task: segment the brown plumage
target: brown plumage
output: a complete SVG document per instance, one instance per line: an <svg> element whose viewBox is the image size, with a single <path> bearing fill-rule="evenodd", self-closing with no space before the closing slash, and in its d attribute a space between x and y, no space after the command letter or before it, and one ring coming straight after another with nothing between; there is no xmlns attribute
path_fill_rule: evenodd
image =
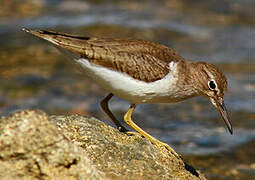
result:
<svg viewBox="0 0 255 180"><path fill-rule="evenodd" d="M211 91L208 86L208 80L209 82L212 78L213 77L217 83L217 88L218 86L219 91L217 91L217 95L221 96L223 97L225 92L227 89L227 80L226 78L220 69L216 66L215 65L203 62L192 62L191 64L190 62L189 69L190 73L188 74L192 74L192 78L195 82L193 83L200 92L201 95L207 95L209 90L210 91Z"/></svg>
<svg viewBox="0 0 255 180"><path fill-rule="evenodd" d="M39 30L36 31L24 29L27 32L51 42L61 49L75 55L74 61L79 64L90 77L111 93L100 103L102 108L114 122L120 131L127 131L118 121L111 112L108 107L108 102L115 94L129 101L131 105L124 117L125 122L142 135L150 140L154 144L160 147L165 147L174 155L178 156L170 146L157 140L145 132L134 123L131 118L132 113L138 103L160 103L167 102L172 103L184 100L188 98L201 95L207 97L218 110L232 135L233 130L224 103L223 97L227 87L227 80L223 73L214 65L203 62L189 62L179 55L174 50L162 45L155 43L146 41L127 39L96 38L76 36L58 32Z"/></svg>
<svg viewBox="0 0 255 180"><path fill-rule="evenodd" d="M51 31L38 30L40 31L29 31L33 34L47 40L54 41L54 43L83 57L88 59L92 63L99 65L118 71L128 74L134 78L140 80L148 82L152 82L161 79L169 73L169 63L172 61L178 62L184 60L177 52L163 45L151 42L138 40L128 39L95 38L76 36L68 34L62 33L58 33Z"/></svg>

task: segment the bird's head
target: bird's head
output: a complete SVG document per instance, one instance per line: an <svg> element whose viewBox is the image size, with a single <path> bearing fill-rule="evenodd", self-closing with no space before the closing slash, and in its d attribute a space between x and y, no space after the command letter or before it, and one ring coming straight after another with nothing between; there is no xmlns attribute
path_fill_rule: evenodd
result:
<svg viewBox="0 0 255 180"><path fill-rule="evenodd" d="M220 113L228 129L231 134L233 133L233 129L224 102L224 94L227 89L227 80L224 74L214 65L208 63L198 62L199 63L195 63L195 65L196 73L195 71L196 77L195 81L197 81L199 94L200 94L209 98L211 102L217 109Z"/></svg>

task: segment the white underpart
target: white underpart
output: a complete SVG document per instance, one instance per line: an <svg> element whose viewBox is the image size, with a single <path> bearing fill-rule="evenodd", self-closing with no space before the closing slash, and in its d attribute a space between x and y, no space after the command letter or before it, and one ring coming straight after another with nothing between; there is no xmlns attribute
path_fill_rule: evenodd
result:
<svg viewBox="0 0 255 180"><path fill-rule="evenodd" d="M174 69L174 65L177 64L173 61L169 63L169 67L171 71L172 70Z"/></svg>
<svg viewBox="0 0 255 180"><path fill-rule="evenodd" d="M166 75L163 79L148 83L133 78L124 73L119 72L100 66L89 63L88 59L80 58L75 60L82 68L85 74L95 81L98 84L106 90L132 103L138 104L139 103L165 103L176 102L180 98L176 96L179 90L176 85L177 81L177 67L176 69L178 63L171 62L169 65L170 69L170 73Z"/></svg>
<svg viewBox="0 0 255 180"><path fill-rule="evenodd" d="M55 44L57 48L63 53L73 60L81 67L82 72L93 80L99 85L106 90L130 102L135 104L144 103L166 103L177 102L182 100L189 96L195 94L191 89L189 93L182 88L181 90L178 85L178 76L177 67L178 63L173 61L169 63L169 72L163 79L152 82L146 82L132 78L132 77L127 75L127 74L112 70L102 66L91 64L87 59L83 58L79 58L78 55L60 47L58 43L53 40L52 38L46 39L54 44Z"/></svg>
<svg viewBox="0 0 255 180"><path fill-rule="evenodd" d="M83 58L79 58L78 55L60 47L58 43L53 40L55 39L47 38L45 39L49 41L56 45L56 46L61 52L65 54L81 67L82 72L93 80L99 85L106 90L134 104L145 103L168 103L177 102L187 98L188 96L192 96L194 93L191 89L188 93L184 88L180 89L178 85L178 76L177 67L178 63L173 61L169 63L169 72L163 79L152 82L146 82L135 79L127 75L127 74L112 70L102 66L91 64L87 59Z"/></svg>

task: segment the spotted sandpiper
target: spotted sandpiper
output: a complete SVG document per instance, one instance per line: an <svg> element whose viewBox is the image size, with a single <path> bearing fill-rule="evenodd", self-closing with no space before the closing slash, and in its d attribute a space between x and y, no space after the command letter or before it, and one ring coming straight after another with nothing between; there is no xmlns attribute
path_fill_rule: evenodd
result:
<svg viewBox="0 0 255 180"><path fill-rule="evenodd" d="M149 140L158 147L165 147L174 155L178 156L170 146L156 139L144 131L133 122L131 117L136 105L143 103L173 103L182 101L195 96L203 96L209 98L213 105L217 108L226 124L229 131L232 135L233 130L224 103L223 97L227 87L227 80L223 73L214 65L204 62L191 62L186 60L175 51L163 45L151 42L131 39L116 39L106 38L86 37L73 35L51 31L41 30L35 30L23 29L24 31L46 40L54 44L61 51L68 56L77 64L81 67L84 74L96 82L110 93L101 102L101 107L112 120L120 131L127 132L127 130L122 126L109 109L108 102L114 95L118 96L130 102L130 107L124 116L124 121L141 135Z"/></svg>

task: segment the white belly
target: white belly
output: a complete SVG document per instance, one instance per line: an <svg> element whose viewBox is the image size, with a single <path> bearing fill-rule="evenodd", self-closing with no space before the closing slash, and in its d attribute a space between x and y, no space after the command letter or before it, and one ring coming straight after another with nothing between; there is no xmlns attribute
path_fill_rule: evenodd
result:
<svg viewBox="0 0 255 180"><path fill-rule="evenodd" d="M88 60L80 58L76 61L82 68L85 74L96 82L102 87L106 90L132 103L138 104L141 103L165 103L174 102L178 101L178 97L176 96L178 91L176 84L177 80L177 76L175 76L176 72L176 65L172 68L170 73L162 79L154 82L149 83L137 80L123 73L108 69L104 67L92 64L88 62Z"/></svg>

